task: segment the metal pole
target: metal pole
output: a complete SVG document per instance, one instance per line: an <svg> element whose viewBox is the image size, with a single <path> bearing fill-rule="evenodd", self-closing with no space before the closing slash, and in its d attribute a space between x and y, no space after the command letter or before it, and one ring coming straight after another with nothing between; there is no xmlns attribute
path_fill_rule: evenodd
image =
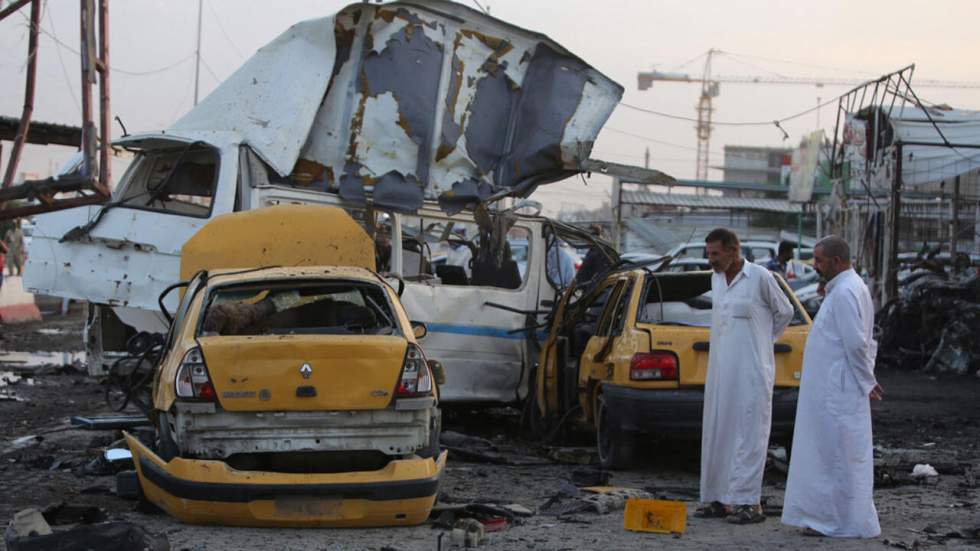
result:
<svg viewBox="0 0 980 551"><path fill-rule="evenodd" d="M903 152L903 144L899 141L896 145L896 163L891 195L889 248L887 261L888 269L885 274L886 280L886 301L895 298L897 294L897 259L899 244L900 219Z"/></svg>
<svg viewBox="0 0 980 551"><path fill-rule="evenodd" d="M397 213L392 213L390 217L391 223L391 233L390 248L391 252L390 265L391 273L398 275L396 276L404 277L403 270L403 256L402 231L402 215Z"/></svg>
<svg viewBox="0 0 980 551"><path fill-rule="evenodd" d="M34 105L37 63L39 24L41 12L41 0L32 0L31 7L31 20L28 48L28 62L26 78L24 105L18 131L16 135L6 169L6 173L2 184L4 188L11 186L18 166L20 157L29 131Z"/></svg>
<svg viewBox="0 0 980 551"><path fill-rule="evenodd" d="M622 185L621 181L618 177L614 177L612 186L613 210L614 217L612 238L614 247L618 250L621 250L622 201Z"/></svg>
<svg viewBox="0 0 980 551"><path fill-rule="evenodd" d="M803 218L804 204L800 202L800 211L797 218L798 223L797 228L797 243L794 249L794 256L798 261L800 253L800 249L802 246L802 234Z"/></svg>
<svg viewBox="0 0 980 551"><path fill-rule="evenodd" d="M956 175L954 184L951 209L950 232L950 257L951 261L955 260L955 256L957 251L959 227L959 207L960 185L960 176Z"/></svg>
<svg viewBox="0 0 980 551"><path fill-rule="evenodd" d="M101 143L99 173L99 178L94 188L107 198L110 194L111 178L111 162L110 158L111 144L111 123L109 53L109 13L108 0L99 0L99 61L98 65L100 90L100 139Z"/></svg>
<svg viewBox="0 0 980 551"><path fill-rule="evenodd" d="M815 203L816 229L816 235L817 239L823 238L823 218L821 206L819 203Z"/></svg>
<svg viewBox="0 0 980 551"><path fill-rule="evenodd" d="M5 8L0 9L0 22L8 16L15 12L28 3L34 0L18 0L12 3Z"/></svg>
<svg viewBox="0 0 980 551"><path fill-rule="evenodd" d="M95 130L92 113L92 91L91 87L95 82L95 69L93 61L95 56L94 33L94 0L80 0L81 81L82 124L81 137L81 150L83 154L83 165L82 174L86 177L95 177L94 165L96 150Z"/></svg>
<svg viewBox="0 0 980 551"><path fill-rule="evenodd" d="M199 93L199 81L201 54L202 16L203 0L199 0L197 36L196 51L195 76L194 95L194 105L198 105Z"/></svg>

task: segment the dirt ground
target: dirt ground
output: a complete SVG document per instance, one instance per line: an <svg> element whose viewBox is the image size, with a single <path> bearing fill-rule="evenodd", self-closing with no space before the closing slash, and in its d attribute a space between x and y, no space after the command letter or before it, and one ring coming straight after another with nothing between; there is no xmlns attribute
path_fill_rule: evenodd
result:
<svg viewBox="0 0 980 551"><path fill-rule="evenodd" d="M824 549L900 548L909 549L977 549L980 540L949 536L961 530L980 529L980 494L974 473L980 474L980 381L977 377L936 378L917 372L879 372L887 397L874 405L874 428L878 459L876 501L884 534L875 541L860 541L802 537L796 529L780 525L778 517L786 477L775 465L767 471L763 495L768 498L769 519L764 523L739 528L720 521L693 518L698 482L698 452L696 442L651 442L645 451L640 470L613 473L610 485L645 489L655 496L684 500L688 506L687 530L681 537L624 531L622 510L600 514L586 511L557 517L540 511L581 465L547 462L540 465L512 466L467 461L452 454L440 492L441 503L518 503L538 513L489 536L482 548L515 550L634 549L661 547L676 549L797 549L805 547ZM433 550L443 530L431 524L414 527L375 529L250 529L185 525L163 515L136 511L135 503L114 496L114 476L98 473L91 463L120 434L70 429L69 416L110 413L103 400L103 387L80 372L68 368L33 370L25 365L23 352L57 352L49 362L57 364L77 358L62 353L81 350L83 310L77 307L67 317L48 317L43 323L0 327L0 380L17 380L0 387L0 520L5 525L17 510L63 502L101 507L111 519L132 521L157 534L165 534L174 550L272 549L309 551L330 549ZM452 411L446 429L490 439L500 451L544 458L547 448L520 440L516 411L494 410L477 415ZM935 478L919 481L908 476L916 463L930 463L941 473ZM34 434L37 439L16 440Z"/></svg>

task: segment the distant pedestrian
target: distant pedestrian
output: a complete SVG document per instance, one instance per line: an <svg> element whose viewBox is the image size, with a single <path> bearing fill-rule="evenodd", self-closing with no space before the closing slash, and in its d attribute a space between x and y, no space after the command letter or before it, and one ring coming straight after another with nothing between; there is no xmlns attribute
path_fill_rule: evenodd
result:
<svg viewBox="0 0 980 551"><path fill-rule="evenodd" d="M870 400L881 400L882 391L873 374L877 345L873 338L874 310L870 293L860 276L851 267L848 243L839 237L831 236L820 240L814 249L814 266L825 283L826 294L806 344L792 450L782 516L782 523L803 528L806 535L870 538L881 534L873 498L874 473Z"/></svg>
<svg viewBox="0 0 980 551"><path fill-rule="evenodd" d="M778 273L784 278L786 278L787 272L787 264L793 257L795 245L791 242L787 241L781 241L778 246L778 250L777 255L766 263L766 268L772 272Z"/></svg>
<svg viewBox="0 0 980 551"><path fill-rule="evenodd" d="M9 249L5 242L0 238L0 288L2 288L3 283L4 271L5 259L6 255L9 251Z"/></svg>
<svg viewBox="0 0 980 551"><path fill-rule="evenodd" d="M700 497L705 506L696 513L702 517L726 517L729 522L741 525L765 521L760 502L763 475L771 426L772 398L775 375L774 344L793 317L793 307L771 273L764 268L741 257L739 240L731 230L720 228L709 233L705 240L708 259L714 271L712 278L712 314L708 366L704 398L701 460Z"/></svg>
<svg viewBox="0 0 980 551"><path fill-rule="evenodd" d="M23 265L25 258L24 236L18 220L16 221L14 227L8 231L5 241L6 241L9 251L6 262L10 276L21 276Z"/></svg>
<svg viewBox="0 0 980 551"><path fill-rule="evenodd" d="M559 238L555 235L547 246L546 259L546 274L550 283L554 285L558 291L565 289L572 281L575 277L576 273L573 260L570 256L559 243Z"/></svg>
<svg viewBox="0 0 980 551"><path fill-rule="evenodd" d="M612 266L612 261L600 247L593 245L589 250L583 260L575 277L580 287L587 287L594 283L598 283L600 276L604 275ZM588 229L595 239L600 240L603 236L602 226L594 224Z"/></svg>

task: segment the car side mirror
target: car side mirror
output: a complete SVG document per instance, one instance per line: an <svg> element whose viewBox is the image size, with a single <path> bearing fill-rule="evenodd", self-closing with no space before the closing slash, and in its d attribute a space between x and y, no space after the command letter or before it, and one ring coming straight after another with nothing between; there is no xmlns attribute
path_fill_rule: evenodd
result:
<svg viewBox="0 0 980 551"><path fill-rule="evenodd" d="M410 322L413 332L415 339L423 339L427 334L427 327L423 322L415 321Z"/></svg>
<svg viewBox="0 0 980 551"><path fill-rule="evenodd" d="M427 364L430 369L437 384L437 385L441 385L445 384L446 380L446 375L445 370L443 366L439 361L432 359L427 360Z"/></svg>

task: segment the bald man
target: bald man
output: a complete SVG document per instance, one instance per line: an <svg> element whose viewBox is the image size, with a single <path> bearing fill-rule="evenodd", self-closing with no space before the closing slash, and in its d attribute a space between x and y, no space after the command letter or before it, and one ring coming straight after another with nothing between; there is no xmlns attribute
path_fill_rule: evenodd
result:
<svg viewBox="0 0 980 551"><path fill-rule="evenodd" d="M873 457L870 400L881 400L882 391L873 374L877 345L873 338L874 310L870 294L861 277L851 268L848 243L835 235L820 240L814 248L814 265L825 284L825 298L811 330L805 348L791 458L782 515L782 523L803 528L804 534L837 537L868 538L880 535L880 527L873 499Z"/></svg>

